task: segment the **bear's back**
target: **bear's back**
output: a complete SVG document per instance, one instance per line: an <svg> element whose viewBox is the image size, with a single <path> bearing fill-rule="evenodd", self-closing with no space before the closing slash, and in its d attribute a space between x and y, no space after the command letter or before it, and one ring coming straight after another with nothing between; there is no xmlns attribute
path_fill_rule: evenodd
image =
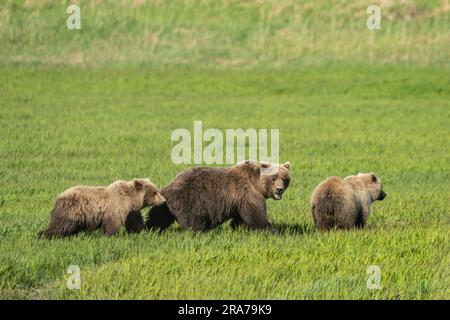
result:
<svg viewBox="0 0 450 320"><path fill-rule="evenodd" d="M348 228L354 225L359 209L359 203L358 194L349 182L339 177L333 176L320 183L316 189L315 189L311 198L311 203L315 224L320 229L329 229L335 226L342 228Z"/></svg>
<svg viewBox="0 0 450 320"><path fill-rule="evenodd" d="M106 187L102 187L80 186L76 186L66 190L59 194L60 195L56 198L60 200L69 199L73 201L79 201L83 199L87 201L101 201L109 197L109 193Z"/></svg>
<svg viewBox="0 0 450 320"><path fill-rule="evenodd" d="M186 187L193 190L201 191L201 189L209 187L214 189L218 186L226 183L229 177L229 170L226 168L197 167L195 168L188 169L178 174L175 178L169 185L162 189L162 192L167 192L170 190L175 190L182 189L184 192ZM208 191L208 189L203 189L203 191Z"/></svg>
<svg viewBox="0 0 450 320"><path fill-rule="evenodd" d="M167 199L167 205L171 213L174 214L180 224L185 227L194 227L202 229L212 228L228 219L238 200L238 198L243 196L239 189L239 185L236 181L238 178L230 168L220 168L198 167L183 171L167 186L161 190L161 194Z"/></svg>

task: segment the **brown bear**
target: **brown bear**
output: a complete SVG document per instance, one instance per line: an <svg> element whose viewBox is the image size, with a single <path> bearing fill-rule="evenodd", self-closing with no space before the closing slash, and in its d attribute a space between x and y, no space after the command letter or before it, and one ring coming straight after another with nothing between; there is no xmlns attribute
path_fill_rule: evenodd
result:
<svg viewBox="0 0 450 320"><path fill-rule="evenodd" d="M386 193L382 189L382 184L380 179L372 173L360 174L349 176L344 179L334 176L329 178L318 185L314 191L311 198L311 209L316 228L319 230L328 230L335 227L343 229L349 229L355 227L360 228L364 227L370 214L370 208L373 201L378 200L382 200L386 197Z"/></svg>
<svg viewBox="0 0 450 320"><path fill-rule="evenodd" d="M189 169L179 173L170 184L161 190L161 194L168 200L161 206L151 208L146 219L146 227L151 230L162 230L169 227L176 219L182 228L198 231L205 231L213 228L232 218L232 228L242 225L250 229L268 229L275 232L274 228L267 219L265 200L269 198L280 200L290 181L291 164L287 161L284 165L249 161L245 161L234 166L223 168L199 167Z"/></svg>
<svg viewBox="0 0 450 320"><path fill-rule="evenodd" d="M100 228L106 236L115 235L124 224L127 231L132 233L141 231L145 226L140 210L145 207L155 205L160 205L166 200L159 192L156 186L147 179L135 179L131 181L117 181L106 187L89 187L79 186L71 188L61 193L57 198L51 214L51 220L49 226L38 235L48 238L74 235L81 231L91 231Z"/></svg>

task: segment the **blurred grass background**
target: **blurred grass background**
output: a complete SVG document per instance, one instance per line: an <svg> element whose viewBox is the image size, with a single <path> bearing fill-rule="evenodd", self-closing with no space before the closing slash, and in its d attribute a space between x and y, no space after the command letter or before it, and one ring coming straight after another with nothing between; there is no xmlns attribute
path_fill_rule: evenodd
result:
<svg viewBox="0 0 450 320"><path fill-rule="evenodd" d="M185 65L212 68L226 68L230 67L249 68L257 66L274 67L302 65L315 65L332 62L404 63L404 64L449 66L450 38L450 0L424 0L420 1L402 0L358 0L354 1L338 0L323 1L289 0L272 1L268 0L247 1L231 0L209 1L177 0L173 1L143 0L99 1L3 0L0 10L0 63L5 64L21 63L51 65L73 65L90 67L128 65ZM82 30L70 30L66 29L67 7L71 3L80 5ZM370 4L381 5L381 30L367 30L366 23L368 16L366 10Z"/></svg>

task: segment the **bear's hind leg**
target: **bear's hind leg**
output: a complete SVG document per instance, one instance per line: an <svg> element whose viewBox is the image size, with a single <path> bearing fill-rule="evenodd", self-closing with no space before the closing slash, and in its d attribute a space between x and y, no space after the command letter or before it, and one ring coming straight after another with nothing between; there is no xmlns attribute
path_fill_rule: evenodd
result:
<svg viewBox="0 0 450 320"><path fill-rule="evenodd" d="M77 222L69 218L65 217L61 217L56 214L52 213L51 221L47 228L39 233L37 237L43 237L49 239L54 238L71 236L77 234L79 230Z"/></svg>
<svg viewBox="0 0 450 320"><path fill-rule="evenodd" d="M235 216L234 218L233 216L230 226L233 228L231 229L236 229L243 225L244 223L243 219L239 216Z"/></svg>
<svg viewBox="0 0 450 320"><path fill-rule="evenodd" d="M210 220L206 217L202 215L190 215L188 224L185 224L181 223L182 227L186 229L190 228L192 231L197 232L212 230L213 226Z"/></svg>
<svg viewBox="0 0 450 320"><path fill-rule="evenodd" d="M232 211L231 216L231 221L230 225L233 230L245 225L245 223L244 221L237 210L236 209Z"/></svg>

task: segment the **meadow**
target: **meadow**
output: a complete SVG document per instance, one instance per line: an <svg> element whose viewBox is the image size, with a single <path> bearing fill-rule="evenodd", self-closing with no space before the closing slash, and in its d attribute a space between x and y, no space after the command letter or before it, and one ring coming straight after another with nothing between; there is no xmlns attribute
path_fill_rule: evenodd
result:
<svg viewBox="0 0 450 320"><path fill-rule="evenodd" d="M413 11L401 1L384 1L387 14L381 31L374 37L365 27L367 1L352 2L347 11L339 2L282 1L265 3L224 1L210 2L109 1L79 2L87 18L81 31L68 31L65 27L67 1L8 1L0 10L0 299L424 299L450 299L450 216L449 211L450 179L450 92L448 11L445 1L417 1ZM276 234L233 229L227 224L207 233L194 234L175 225L163 233L144 232L132 235L122 232L116 237L106 238L98 232L66 239L38 240L35 235L46 226L56 195L72 185L105 185L115 180L148 177L159 186L167 185L176 174L190 165L175 165L171 160L171 132L178 128L192 129L194 121L201 120L204 128L276 128L280 130L280 161L292 161L292 183L281 201L268 200L269 219L280 232ZM319 233L314 230L308 197L317 184L330 175L343 176L373 170L382 180L388 198L373 205L367 229ZM81 290L67 289L68 266L79 265L81 273ZM381 269L380 289L368 289L368 267L375 265Z"/></svg>

